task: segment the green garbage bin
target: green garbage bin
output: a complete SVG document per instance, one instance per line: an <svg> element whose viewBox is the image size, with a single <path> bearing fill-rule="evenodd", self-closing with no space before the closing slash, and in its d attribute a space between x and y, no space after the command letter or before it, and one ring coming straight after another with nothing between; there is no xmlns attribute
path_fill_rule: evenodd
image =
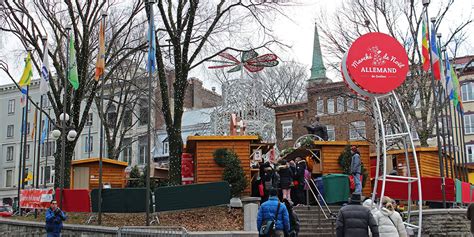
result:
<svg viewBox="0 0 474 237"><path fill-rule="evenodd" d="M331 174L323 176L324 193L324 197L327 203L330 204L341 202L347 202L350 196L350 192L349 181L348 175L342 174Z"/></svg>

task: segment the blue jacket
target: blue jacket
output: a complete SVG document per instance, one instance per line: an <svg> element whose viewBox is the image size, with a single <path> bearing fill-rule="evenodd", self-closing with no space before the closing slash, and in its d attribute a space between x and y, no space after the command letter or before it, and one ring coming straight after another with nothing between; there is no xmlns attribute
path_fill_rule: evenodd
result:
<svg viewBox="0 0 474 237"><path fill-rule="evenodd" d="M351 174L357 174L355 173L361 174L361 165L362 167L360 155L359 153L355 153L352 155L351 164Z"/></svg>
<svg viewBox="0 0 474 237"><path fill-rule="evenodd" d="M51 208L48 208L46 212L46 231L49 233L60 233L63 227L63 223L62 223L67 217L64 212L60 211L60 212L57 216L55 213Z"/></svg>
<svg viewBox="0 0 474 237"><path fill-rule="evenodd" d="M263 223L274 218L279 202L278 197L272 196L267 201L263 203L259 209L257 217L257 227L259 231ZM289 215L286 207L284 203L281 203L279 209L278 218L275 225L275 230L282 230L288 233L290 229Z"/></svg>

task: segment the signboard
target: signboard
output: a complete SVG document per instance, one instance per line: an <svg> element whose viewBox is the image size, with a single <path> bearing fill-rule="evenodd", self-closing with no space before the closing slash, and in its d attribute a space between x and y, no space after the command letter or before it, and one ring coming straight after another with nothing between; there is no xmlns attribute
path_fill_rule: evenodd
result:
<svg viewBox="0 0 474 237"><path fill-rule="evenodd" d="M182 156L182 171L181 169L182 183L183 185L190 184L192 184L194 181L194 166L192 154L188 153L183 153Z"/></svg>
<svg viewBox="0 0 474 237"><path fill-rule="evenodd" d="M365 34L358 38L352 45L344 57L342 64L342 71L345 82L349 87L357 93L366 97L373 96L379 94L386 94L400 86L405 81L409 68L408 61L408 57L404 48L397 40L390 36L379 32Z"/></svg>
<svg viewBox="0 0 474 237"><path fill-rule="evenodd" d="M20 207L23 208L41 209L45 209L49 208L52 198L53 190L51 189L24 189L20 191Z"/></svg>

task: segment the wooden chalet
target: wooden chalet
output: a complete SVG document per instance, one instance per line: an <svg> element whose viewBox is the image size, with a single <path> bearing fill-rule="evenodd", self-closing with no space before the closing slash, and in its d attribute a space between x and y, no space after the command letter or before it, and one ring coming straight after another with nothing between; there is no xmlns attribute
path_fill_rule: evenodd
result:
<svg viewBox="0 0 474 237"><path fill-rule="evenodd" d="M87 158L89 159L73 160L71 166L71 189L95 189L99 187L99 158ZM106 158L102 158L102 184L110 184L111 188L124 188L126 185L125 169L129 163Z"/></svg>

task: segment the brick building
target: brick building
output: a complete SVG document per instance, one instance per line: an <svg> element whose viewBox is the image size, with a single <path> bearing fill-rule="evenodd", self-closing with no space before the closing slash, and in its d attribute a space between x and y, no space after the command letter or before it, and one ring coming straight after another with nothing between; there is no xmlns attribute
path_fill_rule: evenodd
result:
<svg viewBox="0 0 474 237"><path fill-rule="evenodd" d="M375 135L375 129L373 121L367 112L366 103L363 99L355 96L346 86L344 82L334 82L326 76L325 68L323 63L318 34L317 27L315 27L311 76L307 83L307 101L297 103L275 106L277 143L280 150L293 146L296 140L308 132L303 126L311 124L316 116L320 118L320 122L327 126L329 140L371 140Z"/></svg>

